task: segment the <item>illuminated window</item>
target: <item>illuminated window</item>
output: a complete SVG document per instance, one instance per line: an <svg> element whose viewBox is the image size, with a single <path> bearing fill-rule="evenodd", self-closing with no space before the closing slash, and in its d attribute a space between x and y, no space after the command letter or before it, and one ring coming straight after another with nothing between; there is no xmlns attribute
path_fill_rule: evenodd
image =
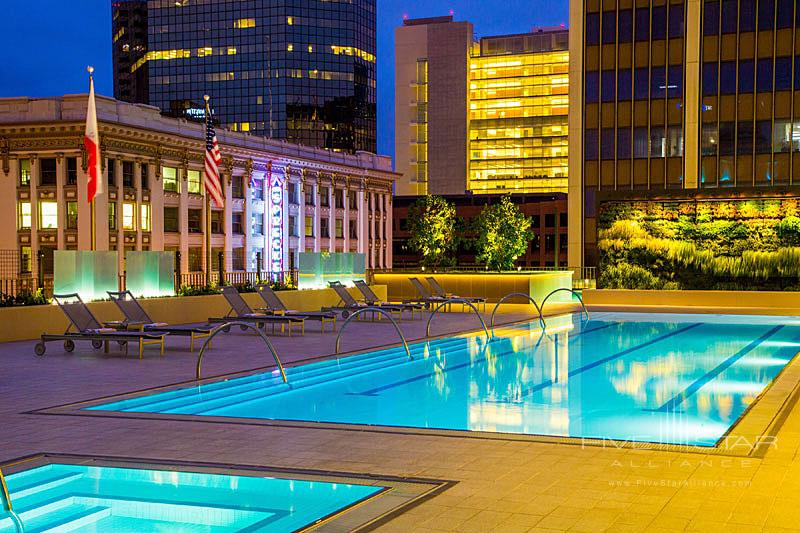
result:
<svg viewBox="0 0 800 533"><path fill-rule="evenodd" d="M141 204L140 208L141 230L147 232L151 230L150 224L151 224L150 208L150 204Z"/></svg>
<svg viewBox="0 0 800 533"><path fill-rule="evenodd" d="M31 209L31 202L19 202L19 229L31 229L31 218L32 214Z"/></svg>
<svg viewBox="0 0 800 533"><path fill-rule="evenodd" d="M344 234L344 221L341 219L336 219L335 222L335 238L343 238Z"/></svg>
<svg viewBox="0 0 800 533"><path fill-rule="evenodd" d="M189 194L201 194L201 189L200 172L195 170L189 170L187 173L188 189Z"/></svg>
<svg viewBox="0 0 800 533"><path fill-rule="evenodd" d="M135 204L127 202L123 204L122 219L123 230L132 231L136 229Z"/></svg>
<svg viewBox="0 0 800 533"><path fill-rule="evenodd" d="M116 230L117 226L116 213L116 203L110 202L108 204L108 224L109 230Z"/></svg>
<svg viewBox="0 0 800 533"><path fill-rule="evenodd" d="M245 122L241 124L241 130L239 131L245 132L249 132L251 127L250 123L249 122Z"/></svg>
<svg viewBox="0 0 800 533"><path fill-rule="evenodd" d="M309 53L313 53L313 47L312 45L308 45L308 51Z"/></svg>
<svg viewBox="0 0 800 533"><path fill-rule="evenodd" d="M236 55L237 53L237 49L234 47L229 47L227 50L227 54L230 55Z"/></svg>
<svg viewBox="0 0 800 533"><path fill-rule="evenodd" d="M213 48L209 47L198 48L198 57L204 57L213 55Z"/></svg>
<svg viewBox="0 0 800 533"><path fill-rule="evenodd" d="M287 50L288 52L292 52L293 50L293 43L292 45L291 43L287 45Z"/></svg>
<svg viewBox="0 0 800 533"><path fill-rule="evenodd" d="M252 28L256 26L256 20L253 18L246 18L242 19L234 20L234 29L241 29Z"/></svg>
<svg viewBox="0 0 800 533"><path fill-rule="evenodd" d="M74 230L78 229L78 202L66 202L66 229Z"/></svg>
<svg viewBox="0 0 800 533"><path fill-rule="evenodd" d="M20 250L20 273L31 273L32 262L31 260L32 256L31 246L23 246Z"/></svg>
<svg viewBox="0 0 800 533"><path fill-rule="evenodd" d="M314 237L314 221L313 217L307 216L305 218L305 236L308 237Z"/></svg>
<svg viewBox="0 0 800 533"><path fill-rule="evenodd" d="M57 229L58 225L58 206L57 202L51 201L43 201L39 203L39 229Z"/></svg>
<svg viewBox="0 0 800 533"><path fill-rule="evenodd" d="M162 167L163 190L169 192L179 192L177 176L177 169L172 167Z"/></svg>
<svg viewBox="0 0 800 533"><path fill-rule="evenodd" d="M30 159L22 159L19 161L20 165L20 170L19 181L20 185L24 186L28 186L30 183Z"/></svg>

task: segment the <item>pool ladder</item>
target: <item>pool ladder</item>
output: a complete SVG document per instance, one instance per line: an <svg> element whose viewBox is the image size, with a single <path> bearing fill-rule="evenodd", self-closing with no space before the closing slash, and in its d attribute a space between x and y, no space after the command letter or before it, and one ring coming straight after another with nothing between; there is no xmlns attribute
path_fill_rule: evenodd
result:
<svg viewBox="0 0 800 533"><path fill-rule="evenodd" d="M426 327L426 336L430 338L430 331L431 323L434 317L439 310L452 304L453 303L460 303L471 308L480 321L486 336L487 342L491 340L492 336L489 332L488 328L482 316L475 305L470 300L462 298L450 298L438 304L436 308L430 314Z"/></svg>
<svg viewBox="0 0 800 533"><path fill-rule="evenodd" d="M228 332L232 326L239 326L241 330L252 329L257 333L267 346L272 355L275 362L279 370L284 383L288 383L285 370L274 346L265 334L261 330L260 328L251 323L240 321L231 321L219 325L212 331L202 346L198 356L196 367L196 379L201 380L201 370L202 360L206 349L210 344L213 338L222 331Z"/></svg>
<svg viewBox="0 0 800 533"><path fill-rule="evenodd" d="M348 317L338 332L335 345L335 353L340 354L340 344L341 338L348 324L356 317L368 312L372 312L374 318L374 313L378 313L385 317L391 322L398 334L402 342L404 348L409 359L413 360L407 341L400 327L391 315L383 309L372 306L360 308Z"/></svg>
<svg viewBox="0 0 800 533"><path fill-rule="evenodd" d="M490 323L493 337L494 336L495 322L495 315L501 304L514 297L526 298L533 304L537 311L540 323L543 329L546 325L543 314L546 302L553 294L566 291L571 293L573 297L577 298L582 308L583 314L584 312L588 321L589 313L584 303L580 294L576 290L562 287L554 290L547 294L543 300L540 307L535 300L529 294L521 292L515 292L506 295L499 300L492 311Z"/></svg>
<svg viewBox="0 0 800 533"><path fill-rule="evenodd" d="M3 508L9 515L19 533L24 533L24 526L18 514L13 510L13 506L7 484L5 477L1 469L0 470L0 491L2 492L3 504Z"/></svg>

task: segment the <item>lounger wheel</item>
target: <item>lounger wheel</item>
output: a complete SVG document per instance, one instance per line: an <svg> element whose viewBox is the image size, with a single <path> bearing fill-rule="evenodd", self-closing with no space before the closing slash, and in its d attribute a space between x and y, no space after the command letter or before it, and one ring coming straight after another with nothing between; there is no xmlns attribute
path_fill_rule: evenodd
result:
<svg viewBox="0 0 800 533"><path fill-rule="evenodd" d="M45 355L46 347L44 342L40 342L35 345L34 350L34 351L37 356L41 356Z"/></svg>
<svg viewBox="0 0 800 533"><path fill-rule="evenodd" d="M118 346L121 348L125 347L127 345L127 341L118 341Z"/></svg>
<svg viewBox="0 0 800 533"><path fill-rule="evenodd" d="M91 344L94 349L100 349L103 345L103 341L99 340L93 340L92 339Z"/></svg>
<svg viewBox="0 0 800 533"><path fill-rule="evenodd" d="M244 325L241 325L239 326L241 331L245 331L249 328L248 327Z"/></svg>
<svg viewBox="0 0 800 533"><path fill-rule="evenodd" d="M222 330L225 333L229 333L230 331L230 326L227 326L227 325L223 327Z"/></svg>
<svg viewBox="0 0 800 533"><path fill-rule="evenodd" d="M64 341L63 345L66 352L73 352L75 345L74 341L70 339L68 339ZM42 350L42 353L44 353L44 350Z"/></svg>
<svg viewBox="0 0 800 533"><path fill-rule="evenodd" d="M349 317L350 313L348 310L343 310L341 314L342 314L342 318L346 319L347 318Z"/></svg>

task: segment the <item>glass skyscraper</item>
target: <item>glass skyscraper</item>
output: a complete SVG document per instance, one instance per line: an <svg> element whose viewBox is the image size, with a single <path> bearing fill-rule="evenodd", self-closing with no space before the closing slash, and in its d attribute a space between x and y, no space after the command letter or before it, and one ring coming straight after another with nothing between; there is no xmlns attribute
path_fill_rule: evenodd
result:
<svg viewBox="0 0 800 533"><path fill-rule="evenodd" d="M148 0L147 5L147 52L127 69L132 73L146 67L149 94L146 102L173 116L202 117L203 95L209 93L216 118L221 126L233 130L342 151L376 151L376 0L325 1L311 0ZM114 1L114 14L126 3ZM125 94L117 93L116 98L125 99ZM114 65L119 77L119 64ZM114 36L120 31L114 26Z"/></svg>

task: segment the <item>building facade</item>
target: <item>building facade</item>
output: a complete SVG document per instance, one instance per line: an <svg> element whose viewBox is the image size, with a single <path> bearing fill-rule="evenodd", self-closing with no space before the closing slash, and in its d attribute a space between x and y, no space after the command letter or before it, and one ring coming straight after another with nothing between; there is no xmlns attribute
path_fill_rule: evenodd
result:
<svg viewBox="0 0 800 533"><path fill-rule="evenodd" d="M376 151L376 0L354 0L346 2L243 0L208 0L203 2L164 0L146 1L146 53L142 56L117 54L117 49L136 47L127 37L132 34L126 27L131 2L114 0L112 4L115 70L118 77L143 75L148 81L146 98L139 92L114 91L117 98L152 105L173 116L194 117L203 112L203 94L211 94L214 111L223 128L344 152Z"/></svg>
<svg viewBox="0 0 800 533"><path fill-rule="evenodd" d="M570 115L569 167L570 237L570 266L594 265L597 261L597 211L599 202L607 198L668 196L672 198L691 198L701 195L748 198L774 194L793 189L800 181L800 42L796 38L800 15L800 5L792 0L585 0L570 1L570 102L578 112Z"/></svg>
<svg viewBox="0 0 800 533"><path fill-rule="evenodd" d="M568 33L564 28L539 29L527 34L486 37L474 43L473 26L468 22L454 22L451 16L438 18L406 20L396 31L395 90L396 171L402 176L397 185L397 194L462 194L467 191L477 194L551 192L567 191Z"/></svg>
<svg viewBox="0 0 800 533"><path fill-rule="evenodd" d="M112 9L112 56L114 87L114 97L122 101L147 103L149 99L148 65L143 63L137 68L132 68L141 62L147 55L148 32L147 17L147 0L115 0Z"/></svg>
<svg viewBox="0 0 800 533"><path fill-rule="evenodd" d="M567 197L562 192L553 194L512 194L511 199L525 215L531 218L533 236L524 255L517 259L517 264L522 267L546 267L567 266ZM395 268L419 266L419 255L409 248L408 243L411 236L409 230L409 209L417 201L418 197L395 197L393 202L392 231L393 245L393 264ZM484 195L461 195L445 196L445 199L455 205L456 215L467 222L467 226L479 216L485 206L500 202L505 195ZM477 235L466 235L466 239L455 253L458 266L476 266L476 250L468 245L470 241L474 241Z"/></svg>
<svg viewBox="0 0 800 533"><path fill-rule="evenodd" d="M178 266L182 273L206 270L206 217L210 217L212 264L222 254L225 271L283 271L297 268L299 252L357 252L366 254L368 268L391 268L391 195L394 178L390 159L369 154L350 155L225 131L217 132L224 161L221 167L225 196L225 207L206 213L202 180L205 144L204 125L162 116L156 108L97 97L97 105L106 192L96 199L94 212L97 250L115 250L119 252L120 271L124 271L124 252L131 250L162 250L180 252ZM3 178L0 196L0 254L14 255L16 265L3 264L3 276L37 273L51 274L53 250L90 250L92 246L92 211L87 201L85 159L83 147L87 95L72 95L46 99L12 98L0 99L0 174Z"/></svg>

